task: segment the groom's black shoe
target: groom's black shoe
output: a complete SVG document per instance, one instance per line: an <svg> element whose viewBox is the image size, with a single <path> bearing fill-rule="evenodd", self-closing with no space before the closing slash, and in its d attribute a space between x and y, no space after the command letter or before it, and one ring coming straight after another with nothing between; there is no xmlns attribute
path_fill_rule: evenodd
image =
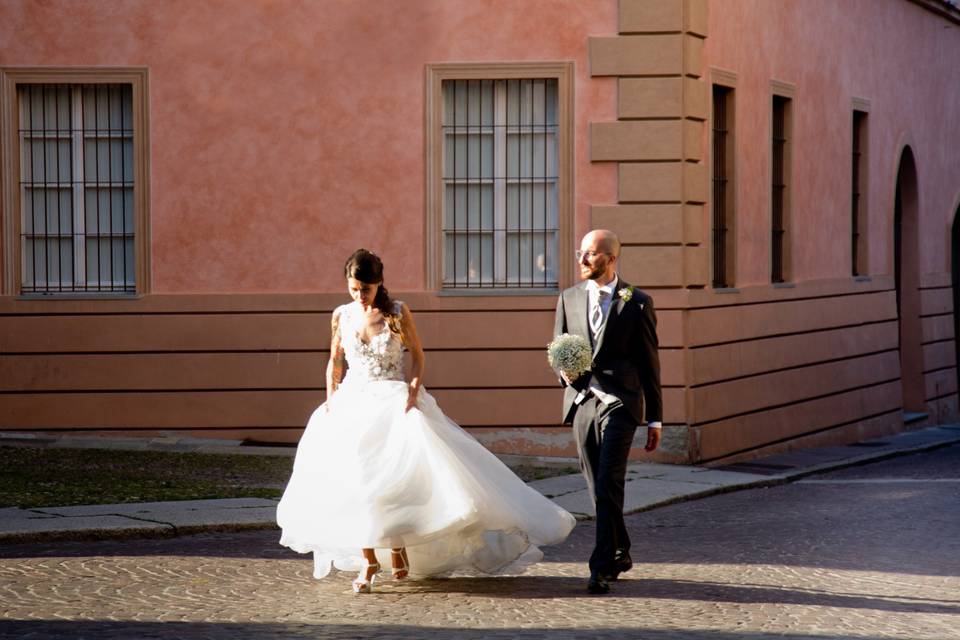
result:
<svg viewBox="0 0 960 640"><path fill-rule="evenodd" d="M604 574L604 578L609 582L613 582L618 580L620 574L629 571L633 566L632 559L627 551L618 551L614 561L613 569L609 574Z"/></svg>
<svg viewBox="0 0 960 640"><path fill-rule="evenodd" d="M607 578L596 573L592 573L588 582L587 591L591 594L600 595L609 593L610 589Z"/></svg>

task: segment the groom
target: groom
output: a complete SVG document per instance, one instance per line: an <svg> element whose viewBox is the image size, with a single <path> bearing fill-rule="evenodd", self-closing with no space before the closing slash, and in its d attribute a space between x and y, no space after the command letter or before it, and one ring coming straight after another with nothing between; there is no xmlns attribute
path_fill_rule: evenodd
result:
<svg viewBox="0 0 960 640"><path fill-rule="evenodd" d="M576 254L583 282L562 292L557 305L554 335L577 334L588 339L593 348L592 369L574 380L559 371L565 388L563 403L563 423L572 423L582 470L596 507L596 536L595 547L589 561L590 577L587 588L590 593L603 594L609 592L609 583L631 568L630 545L623 514L625 476L627 460L637 425L646 420L648 427L645 451L655 451L660 441L662 410L656 319L651 297L618 278L617 265L621 244L613 231L593 230L584 237Z"/></svg>

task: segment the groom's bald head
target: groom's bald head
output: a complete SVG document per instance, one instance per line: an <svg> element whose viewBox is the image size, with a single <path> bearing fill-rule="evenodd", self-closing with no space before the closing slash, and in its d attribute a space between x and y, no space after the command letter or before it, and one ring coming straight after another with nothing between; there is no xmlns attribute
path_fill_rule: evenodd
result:
<svg viewBox="0 0 960 640"><path fill-rule="evenodd" d="M595 280L602 285L611 280L615 277L617 260L619 256L621 247L619 240L614 232L603 229L598 229L590 232L584 236L577 255L582 278Z"/></svg>
<svg viewBox="0 0 960 640"><path fill-rule="evenodd" d="M619 257L621 248L621 244L616 234L612 231L604 229L598 229L590 232L585 236L583 242L595 246L597 250Z"/></svg>

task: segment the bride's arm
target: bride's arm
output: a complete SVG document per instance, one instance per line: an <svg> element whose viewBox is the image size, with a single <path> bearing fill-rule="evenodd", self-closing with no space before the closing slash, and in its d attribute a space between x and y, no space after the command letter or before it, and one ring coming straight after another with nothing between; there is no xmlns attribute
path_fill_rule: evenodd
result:
<svg viewBox="0 0 960 640"><path fill-rule="evenodd" d="M341 341L339 326L340 322L340 316L339 311L335 311L331 320L331 336L330 357L326 371L326 378L327 400L333 395L342 380L345 364L345 356Z"/></svg>
<svg viewBox="0 0 960 640"><path fill-rule="evenodd" d="M417 396L422 383L425 364L425 359L422 346L410 311L406 304L401 304L401 328L403 342L411 355L411 362L408 399L406 408L407 412L416 405Z"/></svg>

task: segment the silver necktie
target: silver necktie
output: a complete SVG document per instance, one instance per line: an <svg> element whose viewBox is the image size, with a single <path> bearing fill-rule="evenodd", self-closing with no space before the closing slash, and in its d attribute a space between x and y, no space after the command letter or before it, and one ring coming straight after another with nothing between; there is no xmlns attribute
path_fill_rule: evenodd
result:
<svg viewBox="0 0 960 640"><path fill-rule="evenodd" d="M609 293L603 290L598 290L597 299L591 317L591 327L595 341L598 337L603 323L603 304Z"/></svg>

